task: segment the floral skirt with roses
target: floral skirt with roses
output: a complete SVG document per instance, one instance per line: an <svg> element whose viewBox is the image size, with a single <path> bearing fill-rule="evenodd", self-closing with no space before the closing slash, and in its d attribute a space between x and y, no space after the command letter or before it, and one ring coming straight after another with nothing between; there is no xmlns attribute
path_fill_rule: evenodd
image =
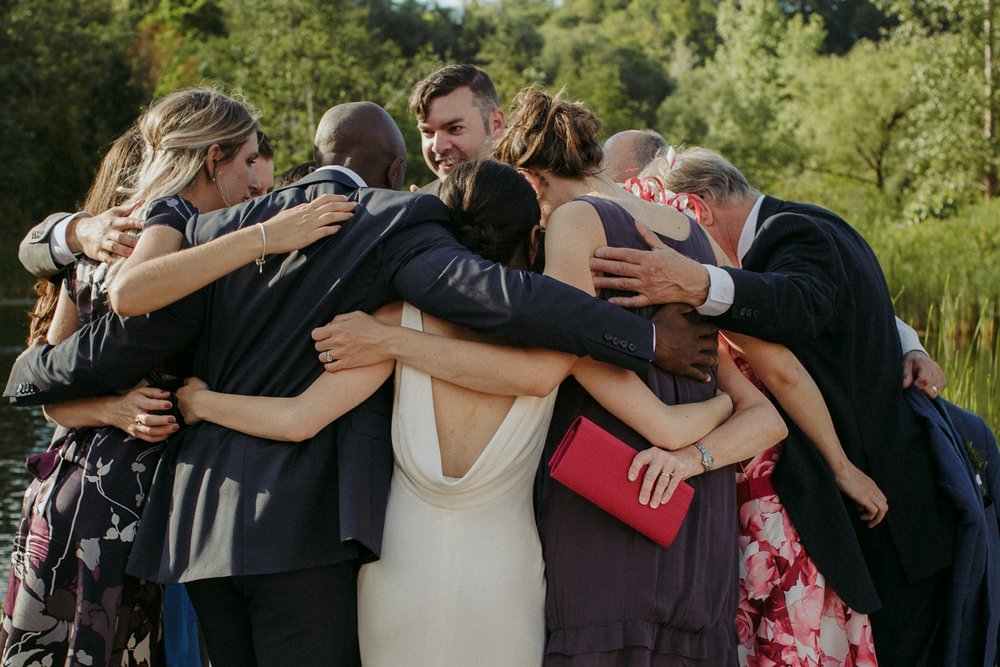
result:
<svg viewBox="0 0 1000 667"><path fill-rule="evenodd" d="M124 574L143 505L163 445L146 443L113 428L71 431L62 442L28 461L35 479L27 488L14 546L0 638L3 667L42 665L49 667L99 667L103 665L146 667L163 664L160 625L161 593L159 585L142 582Z"/></svg>
<svg viewBox="0 0 1000 667"><path fill-rule="evenodd" d="M824 578L804 549L798 534L771 483L771 474L784 446L780 443L758 455L738 473L740 572L740 602L737 619L740 664L749 667L873 667L877 666L869 616L852 611L826 583Z"/></svg>

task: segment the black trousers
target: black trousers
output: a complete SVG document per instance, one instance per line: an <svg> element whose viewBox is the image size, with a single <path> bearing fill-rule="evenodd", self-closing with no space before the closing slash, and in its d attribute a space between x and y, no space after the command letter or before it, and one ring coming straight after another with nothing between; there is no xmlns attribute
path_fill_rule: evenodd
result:
<svg viewBox="0 0 1000 667"><path fill-rule="evenodd" d="M952 568L948 568L920 581L895 588L891 597L883 594L883 607L871 615L875 652L880 665L914 667L941 667L943 658L944 616Z"/></svg>
<svg viewBox="0 0 1000 667"><path fill-rule="evenodd" d="M360 667L357 631L356 590L357 565L353 560L326 566L274 574L242 576L194 581L186 584L201 626L213 667L285 667L289 665L300 667Z"/></svg>

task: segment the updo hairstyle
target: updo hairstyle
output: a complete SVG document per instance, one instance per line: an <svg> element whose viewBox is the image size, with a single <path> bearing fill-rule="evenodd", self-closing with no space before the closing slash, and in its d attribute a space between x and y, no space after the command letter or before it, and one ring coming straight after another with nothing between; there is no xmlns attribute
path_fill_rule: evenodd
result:
<svg viewBox="0 0 1000 667"><path fill-rule="evenodd" d="M511 112L511 119L506 131L496 146L495 155L498 159L518 169L538 168L567 178L581 178L598 174L602 170L603 149L599 140L602 124L595 114L582 103L562 100L559 94L553 96L539 88L531 87L522 90L515 98Z"/></svg>
<svg viewBox="0 0 1000 667"><path fill-rule="evenodd" d="M457 165L440 187L439 195L450 211L454 225L453 230L459 241L469 249L487 259L504 264L510 263L521 250L525 251L523 262L527 263L531 231L539 223L540 211L535 194L529 183L511 167L495 160L473 160Z"/></svg>

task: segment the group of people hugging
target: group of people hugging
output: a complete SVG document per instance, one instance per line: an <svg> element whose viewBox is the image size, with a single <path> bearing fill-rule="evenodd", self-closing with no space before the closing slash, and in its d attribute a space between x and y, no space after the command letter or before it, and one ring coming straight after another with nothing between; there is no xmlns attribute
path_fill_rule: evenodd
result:
<svg viewBox="0 0 1000 667"><path fill-rule="evenodd" d="M314 160L274 186L273 150L248 104L209 87L181 90L154 101L110 148L78 213L51 215L22 242L21 259L41 279L28 348L15 363L5 392L17 405L40 405L57 428L51 448L28 459L32 472L15 541L0 633L1 665L426 666L577 667L994 665L1000 621L1000 535L992 499L1000 494L997 445L983 421L938 397L946 378L898 318L874 253L855 230L831 211L761 195L721 154L702 148L640 150L656 133L630 132L602 145L602 123L587 106L536 86L521 91L505 114L488 74L471 65L450 65L418 82L409 101L435 182L403 193L407 147L393 118L371 101L336 105L325 113L315 133ZM692 502L673 542L665 548L550 477L546 464L574 421L582 415L636 450L621 484L633 483L636 504L662 511L682 482L694 489Z"/></svg>

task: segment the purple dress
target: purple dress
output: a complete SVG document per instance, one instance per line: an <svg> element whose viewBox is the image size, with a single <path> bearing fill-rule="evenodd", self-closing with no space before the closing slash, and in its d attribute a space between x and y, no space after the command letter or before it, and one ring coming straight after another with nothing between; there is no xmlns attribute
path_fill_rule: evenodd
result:
<svg viewBox="0 0 1000 667"><path fill-rule="evenodd" d="M696 491L689 512L673 544L666 550L555 481L545 478L539 516L548 585L546 609L548 635L545 666L558 667L733 665L737 664L735 620L738 601L737 510L734 469L728 466L687 480ZM561 386L546 448L546 461L575 417L582 414L640 450L650 446L641 436L605 411L571 378ZM644 381L667 404L703 401L715 395L715 379L706 384L653 369ZM582 197L599 212L609 246L647 248L634 226L633 218L619 204L600 198ZM699 262L714 263L714 255L705 233L692 221L690 235L683 241L663 238L670 247ZM649 319L655 307L634 311ZM599 296L606 299L616 294L605 291Z"/></svg>

